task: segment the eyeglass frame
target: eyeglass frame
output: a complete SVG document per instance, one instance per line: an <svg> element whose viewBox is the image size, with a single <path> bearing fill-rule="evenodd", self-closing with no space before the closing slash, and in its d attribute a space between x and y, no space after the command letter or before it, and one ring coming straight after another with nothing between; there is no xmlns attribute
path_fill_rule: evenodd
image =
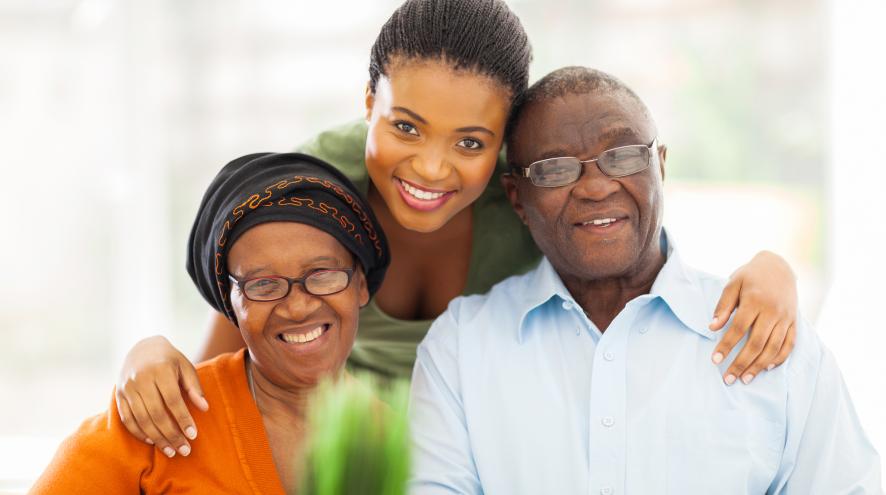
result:
<svg viewBox="0 0 886 495"><path fill-rule="evenodd" d="M240 292L247 300L255 302L272 302L284 299L290 295L293 285L297 284L301 285L302 289L306 294L318 297L322 297L337 294L342 292L349 288L353 275L356 270L356 264L350 268L337 268L333 269L327 268L319 268L311 270L305 275L301 277L288 277L280 275L276 275L253 277L242 281L229 274L228 277L237 287ZM347 283L343 288L337 291L325 294L314 294L307 289L305 282L308 278L317 273L328 271L345 272L347 275ZM269 279L282 279L287 281L288 285L286 293L280 297L274 299L258 300L250 298L247 294L243 286L252 280Z"/></svg>
<svg viewBox="0 0 886 495"><path fill-rule="evenodd" d="M598 154L594 157L586 160L581 160L574 156L569 156L553 157L535 161L524 167L514 165L510 168L516 173L517 177L528 178L535 187L553 188L558 187L563 187L578 182L582 175L584 170L583 165L598 161L601 156L609 152L627 148L644 147L650 150L649 156L646 166L642 169L630 173L617 175L611 175L607 173L596 163L598 170L604 175L609 178L618 178L630 176L644 171L650 167L657 148L658 140L656 136L649 145L639 144L621 146L605 150ZM564 159L562 158L575 158L582 167L581 171L578 176L574 181L565 184L555 185L537 185L530 177L531 166L550 160Z"/></svg>

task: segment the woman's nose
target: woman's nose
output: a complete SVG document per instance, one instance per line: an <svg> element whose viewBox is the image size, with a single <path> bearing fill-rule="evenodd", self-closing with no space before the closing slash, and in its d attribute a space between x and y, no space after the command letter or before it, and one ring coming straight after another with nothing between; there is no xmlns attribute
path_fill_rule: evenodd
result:
<svg viewBox="0 0 886 495"><path fill-rule="evenodd" d="M280 310L286 313L285 316L289 319L298 321L304 319L320 307L322 303L320 297L307 293L301 284L293 284L289 293L277 306Z"/></svg>
<svg viewBox="0 0 886 495"><path fill-rule="evenodd" d="M431 151L417 155L413 158L412 165L413 169L422 180L429 183L438 182L448 177L451 171L451 167L448 163L445 153Z"/></svg>

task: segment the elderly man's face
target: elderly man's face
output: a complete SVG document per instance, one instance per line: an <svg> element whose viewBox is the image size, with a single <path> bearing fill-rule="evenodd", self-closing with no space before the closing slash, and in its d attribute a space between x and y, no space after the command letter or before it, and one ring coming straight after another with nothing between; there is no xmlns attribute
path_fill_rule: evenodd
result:
<svg viewBox="0 0 886 495"><path fill-rule="evenodd" d="M662 182L666 151L663 146L653 152L657 157L648 169L627 177L609 178L594 163L586 164L578 181L565 186L548 188L534 186L529 179L513 177L504 179L513 206L529 229L536 243L562 276L588 280L630 276L645 269L644 263L658 248L662 211ZM627 96L617 93L608 95L596 94L571 95L533 103L525 109L513 140L510 159L522 167L541 159L571 155L586 161L613 147L651 143L656 136L655 127L638 102ZM618 219L609 225L593 225L593 220Z"/></svg>

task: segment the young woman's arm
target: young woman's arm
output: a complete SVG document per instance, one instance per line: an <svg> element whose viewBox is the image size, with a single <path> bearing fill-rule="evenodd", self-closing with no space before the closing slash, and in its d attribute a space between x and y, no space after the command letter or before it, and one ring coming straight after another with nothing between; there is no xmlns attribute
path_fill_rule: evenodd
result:
<svg viewBox="0 0 886 495"><path fill-rule="evenodd" d="M759 253L749 262L734 272L718 302L710 330L721 330L735 310L732 323L715 350L712 359L715 364L720 364L749 330L750 332L746 343L723 375L727 385L739 380L747 384L764 369L770 370L784 362L794 346L798 310L796 280L791 268L783 258L771 252L764 251Z"/></svg>
<svg viewBox="0 0 886 495"><path fill-rule="evenodd" d="M204 412L209 406L205 399L193 364L162 336L154 336L143 340L136 344L126 356L116 389L116 403L121 420L130 433L148 443L155 445L170 457L178 453L186 456L190 451L188 440L196 438L197 428L184 401L182 391L186 393L193 404ZM221 314L213 312L209 334L197 361L211 358L222 353L236 351L245 345L238 330Z"/></svg>

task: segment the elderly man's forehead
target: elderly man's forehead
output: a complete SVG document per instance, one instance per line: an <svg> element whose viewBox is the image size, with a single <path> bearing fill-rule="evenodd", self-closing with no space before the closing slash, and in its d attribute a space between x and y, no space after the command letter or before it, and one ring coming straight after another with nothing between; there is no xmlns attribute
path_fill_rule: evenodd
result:
<svg viewBox="0 0 886 495"><path fill-rule="evenodd" d="M559 143L571 143L575 145L579 140L584 146L638 144L653 139L655 132L655 127L644 105L632 95L618 92L591 92L579 94L571 94L534 102L525 109L518 129L519 141L518 148L522 148L522 152L533 155L565 150L558 148L554 150L546 149Z"/></svg>

